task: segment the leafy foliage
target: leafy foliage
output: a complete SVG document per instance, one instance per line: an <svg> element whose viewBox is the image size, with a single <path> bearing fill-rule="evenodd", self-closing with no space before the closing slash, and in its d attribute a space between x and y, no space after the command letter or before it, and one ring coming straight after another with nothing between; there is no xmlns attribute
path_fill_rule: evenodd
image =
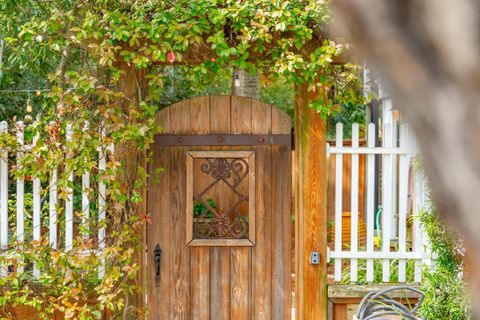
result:
<svg viewBox="0 0 480 320"><path fill-rule="evenodd" d="M445 319L460 320L471 319L468 297L463 279L464 257L464 252L462 244L455 237L451 230L440 221L437 214L433 212L424 211L419 213L419 218L423 225L426 233L428 237L432 252L435 256L435 267L430 271L426 271L422 290L427 294L425 300L420 310L421 316L428 320L432 319Z"/></svg>
<svg viewBox="0 0 480 320"><path fill-rule="evenodd" d="M106 199L107 219L99 224L95 223L99 208L92 205L90 228L82 228L71 251L50 247L47 237L35 242L27 237L25 243L11 243L0 259L0 264L29 266L34 263L43 271L39 281L33 281L31 274L11 272L0 284L2 294L0 306L24 304L36 307L43 319L50 319L55 311L63 311L66 318L99 319L105 308L112 312L112 318L135 319L143 316L144 310L133 306L132 297L138 292L136 256L143 236L142 229L150 217L138 215L148 176L145 166L154 134L160 129L155 126L154 115L167 87L178 86L170 73L181 72L185 88L191 83L208 85L214 79L227 79L231 68L253 69L289 84L309 82L309 90L318 92L318 100L311 104L324 116L334 114L336 105L345 102L359 103L362 99L358 94L357 67L350 64L334 64L334 60L346 50L345 46L325 38L322 33L330 19L327 1L205 0L192 1L114 0L56 0L44 1L22 0L5 0L0 3L1 37L5 42L0 81L2 88L48 88L32 102L41 106L39 119L26 128L28 143L36 136L40 137L31 149L23 150L23 156L14 171L15 177L40 178L43 188L43 202L47 198L52 170L58 168L59 214L71 188L78 188L78 181L69 181L69 173L74 172L78 176L85 172L91 172L92 187L89 193L92 203L98 197L98 183L105 183L108 191ZM14 154L19 150L14 131L0 135L0 147ZM102 225L108 228L105 250L97 251L94 236ZM21 98L0 98L0 106L15 103L23 110L28 96ZM98 169L99 150L107 159L106 170ZM98 269L105 258L107 262L104 278L98 278ZM194 63L176 70L169 66L187 61ZM72 140L64 139L68 123L72 132ZM2 117L20 115L24 112L2 113ZM77 207L75 219L83 219L82 212ZM272 102L279 97L267 93ZM110 149L111 144L115 146L114 154Z"/></svg>
<svg viewBox="0 0 480 320"><path fill-rule="evenodd" d="M342 123L344 126L344 138L351 138L352 132L352 123L358 123L360 128L360 135L364 136L365 132L365 128L366 110L365 105L361 104L355 104L351 102L346 102L339 105L339 109L329 120L329 130L328 134L329 138L335 138L335 123Z"/></svg>
<svg viewBox="0 0 480 320"><path fill-rule="evenodd" d="M356 284L368 284L367 277L367 261L364 259L358 259L357 271L358 271ZM370 283L383 283L383 261L377 259L373 261L373 281ZM406 283L414 283L414 269L415 265L413 260L407 260L406 263L405 275ZM390 283L398 283L398 260L391 260L390 263L391 272L390 275ZM351 284L350 271L350 265L345 264L342 269L342 277L340 283L343 284Z"/></svg>
<svg viewBox="0 0 480 320"><path fill-rule="evenodd" d="M213 218L214 216L213 212L208 209L206 205L199 201L195 201L194 203L193 212L194 218ZM209 207L213 209L217 208L217 204L215 200L211 198L207 198L206 201Z"/></svg>

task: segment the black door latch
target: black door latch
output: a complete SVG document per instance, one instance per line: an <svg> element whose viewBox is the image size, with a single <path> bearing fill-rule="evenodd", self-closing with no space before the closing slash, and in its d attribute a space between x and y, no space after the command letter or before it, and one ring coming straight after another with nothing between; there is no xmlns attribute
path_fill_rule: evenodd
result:
<svg viewBox="0 0 480 320"><path fill-rule="evenodd" d="M155 270L155 274L156 284L158 285L160 282L160 266L162 251L159 245L160 244L157 244L154 251Z"/></svg>

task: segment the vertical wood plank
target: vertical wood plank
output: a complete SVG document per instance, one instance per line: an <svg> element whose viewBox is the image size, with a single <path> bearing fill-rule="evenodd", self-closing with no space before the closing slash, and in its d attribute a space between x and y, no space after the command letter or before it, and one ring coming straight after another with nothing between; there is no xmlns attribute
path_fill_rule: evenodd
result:
<svg viewBox="0 0 480 320"><path fill-rule="evenodd" d="M416 172L415 177L415 189L414 193L415 197L414 202L414 211L416 215L419 212L424 209L424 205L423 192L424 183L423 174L420 172ZM413 246L416 253L424 253L424 244L423 233L421 224L418 219L414 219L413 222L414 242ZM414 270L414 282L422 282L422 260L416 260Z"/></svg>
<svg viewBox="0 0 480 320"><path fill-rule="evenodd" d="M106 166L106 152L102 149L99 155L98 168L100 177L100 181L98 185L98 226L99 224L98 233L98 248L101 253L105 248L105 224L106 210L105 205L106 189L105 184L103 181L102 174L104 174ZM105 274L105 261L103 258L102 264L99 269L99 277L102 278Z"/></svg>
<svg viewBox="0 0 480 320"><path fill-rule="evenodd" d="M334 307L334 319L337 320L349 320L351 319L347 319L347 305L345 304L335 304Z"/></svg>
<svg viewBox="0 0 480 320"><path fill-rule="evenodd" d="M8 173L8 152L4 150L0 150L0 248L3 249L8 246ZM0 133L6 133L8 130L8 126L6 121L2 121L0 124ZM7 266L0 266L0 277L4 278L7 274Z"/></svg>
<svg viewBox="0 0 480 320"><path fill-rule="evenodd" d="M185 133L198 134L208 134L210 131L210 97L206 96L200 96L202 97L197 97L190 100L190 106L188 110L189 114L187 118L193 121L187 124L187 128L185 128Z"/></svg>
<svg viewBox="0 0 480 320"><path fill-rule="evenodd" d="M271 277L272 263L271 259L272 255L271 227L275 218L272 215L272 207L270 203L272 196L271 185L272 170L271 166L272 156L271 146L260 146L255 148L256 168L256 240L252 255L252 319L271 319L272 287L272 279ZM261 103L257 101L253 101L252 110L252 134L267 134L272 133L272 107Z"/></svg>
<svg viewBox="0 0 480 320"><path fill-rule="evenodd" d="M393 215L393 201L392 197L393 177L393 171L391 158L394 156L391 154L385 154L382 161L383 167L382 185L383 201L382 224L382 252L390 252L390 246ZM383 282L390 282L390 259L383 259L382 276ZM385 142L385 147L389 148L393 147L392 135L391 133L392 127L389 123L384 126Z"/></svg>
<svg viewBox="0 0 480 320"><path fill-rule="evenodd" d="M326 193L327 189L326 124L319 114L314 111L309 105L311 100L315 100L318 93L309 92L306 83L296 87L295 103L295 157L296 169L295 194L296 228L298 233L296 247L298 254L296 275L297 279L296 293L297 299L297 319L319 320L326 319L327 301L327 267L326 260L327 234ZM309 265L309 259L310 252L320 252L320 265Z"/></svg>
<svg viewBox="0 0 480 320"><path fill-rule="evenodd" d="M285 168L288 168L288 164L291 163L290 159L291 155L287 147L283 146L272 146L272 200L271 204L273 209L272 218L272 255L272 298L272 317L274 319L286 319L290 316L291 310L291 263L289 263L291 255L290 237L291 233L291 211L290 198L283 196L284 191L287 195L291 187L291 177L290 172L285 172Z"/></svg>
<svg viewBox="0 0 480 320"><path fill-rule="evenodd" d="M171 176L170 185L171 191L170 195L171 213L170 225L172 232L172 238L171 242L170 255L172 270L172 283L170 310L171 319L184 319L188 318L189 314L190 299L189 295L190 291L189 284L189 257L188 248L186 245L185 224L186 220L185 213L185 183L183 179L185 176L185 154L187 150L184 146L176 148L172 148L170 166L169 171Z"/></svg>
<svg viewBox="0 0 480 320"><path fill-rule="evenodd" d="M21 178L17 178L16 185L16 195L17 199L16 208L17 220L16 237L18 242L23 242L25 237L24 232L24 211L25 207L24 204L24 190L25 192L24 183L24 177L19 177ZM22 150L24 146L24 125L22 121L16 123L16 130L17 142L19 150ZM17 168L21 167L20 161L23 156L23 152L19 151L17 154Z"/></svg>
<svg viewBox="0 0 480 320"><path fill-rule="evenodd" d="M68 251L72 249L73 245L73 189L71 186L73 183L73 173L71 170L68 174L68 184L66 189L67 197L65 205L65 250ZM66 135L67 147L72 138L72 131L71 124L67 124L66 129ZM67 152L71 152L69 149Z"/></svg>
<svg viewBox="0 0 480 320"><path fill-rule="evenodd" d="M251 248L247 247L231 247L231 306L231 319L250 319L250 304L251 272L250 268L251 252ZM252 129L251 115L252 109L252 100L248 98L233 96L231 98L231 134L250 134Z"/></svg>
<svg viewBox="0 0 480 320"><path fill-rule="evenodd" d="M336 154L335 165L336 174L335 179L335 251L339 252L342 251L342 210L343 198L342 200L343 192L343 155L339 153L340 154ZM342 275L342 259L336 257L335 262L334 273L334 277L335 281L340 282ZM336 123L336 147L343 147L343 123Z"/></svg>
<svg viewBox="0 0 480 320"><path fill-rule="evenodd" d="M98 172L99 170L98 195L98 206L99 210L98 217L98 248L101 256L106 246L105 242L106 232L106 187L103 176L105 174L107 158L107 145L102 145L104 146L100 146L99 155ZM105 257L102 257L98 272L99 278L103 278L105 271ZM103 131L101 135L105 135L105 131Z"/></svg>
<svg viewBox="0 0 480 320"><path fill-rule="evenodd" d="M152 223L147 224L147 267L148 293L149 297L148 302L149 317L156 320L170 318L170 301L172 284L171 269L171 258L170 260L172 246L170 242L172 238L170 221L171 217L168 208L170 208L170 176L169 169L170 153L169 148L159 148L154 150L152 160L150 164L150 181L148 191L148 205L147 212L151 215ZM167 132L170 130L169 111L166 107L157 113L155 119L156 126ZM154 251L157 244L161 247L162 255L160 262L160 277L158 285L156 282L155 270ZM156 169L163 169L160 173L156 173Z"/></svg>
<svg viewBox="0 0 480 320"><path fill-rule="evenodd" d="M399 215L398 228L399 232L398 236L399 242L399 253L406 253L407 221L408 184L409 170L409 155L401 154L399 161L399 175L398 173L399 181L398 197L399 205ZM403 122L400 126L400 147L404 148L408 147L408 124ZM400 259L398 263L398 282L406 282L406 259Z"/></svg>
<svg viewBox="0 0 480 320"><path fill-rule="evenodd" d="M191 302L190 306L191 312L191 319L210 319L210 247L190 247L190 253L191 257L190 266L190 292ZM190 105L188 119L193 120L189 128L185 128L185 132L193 134L206 134L210 133L210 100L208 96L202 96L190 100ZM193 195L187 195L186 200L186 205L192 208L193 204ZM187 217L187 227L191 227L192 216ZM191 150L205 150L205 147L196 147ZM189 181L187 177L187 184L193 185L193 180ZM189 214L193 215L192 211L185 211Z"/></svg>
<svg viewBox="0 0 480 320"><path fill-rule="evenodd" d="M189 317L190 305L190 262L189 249L186 245L186 240L185 227L186 221L185 208L185 183L186 169L185 164L187 147L171 147L169 172L170 176L170 209L171 213L170 226L172 232L172 236L170 252L171 265L172 285L170 301L170 319L185 319ZM170 115L171 133L184 133L188 128L190 119L188 119L190 103L188 101L176 104L174 107L169 108Z"/></svg>
<svg viewBox="0 0 480 320"><path fill-rule="evenodd" d="M172 238L171 229L171 212L169 211L171 198L169 193L170 187L170 148L159 148L154 150L152 160L149 166L150 182L147 191L147 213L151 216L152 222L146 225L146 230L147 234L146 241L147 255L146 260L148 297L147 301L148 305L149 316L153 319L166 319L170 317L170 307L171 291L173 287L171 272L171 258L173 246L171 243ZM170 128L170 112L169 108L165 108L156 113L155 118L155 123L158 128L160 133L169 132ZM160 276L158 280L156 276L155 251L157 244L160 246L161 253L160 264Z"/></svg>
<svg viewBox="0 0 480 320"><path fill-rule="evenodd" d="M272 196L271 200L272 212L272 275L272 319L287 319L291 318L292 299L291 288L291 271L292 267L291 260L292 253L291 238L292 207L291 206L291 197L285 196L291 194L292 183L291 166L291 149L286 146L272 146ZM291 124L291 119L278 111L272 108L272 134L285 134L290 132Z"/></svg>
<svg viewBox="0 0 480 320"><path fill-rule="evenodd" d="M170 196L167 190L170 190L170 175L169 171L170 163L170 153L167 148L163 148L156 152L157 155L154 164L155 168L164 168L166 171L161 174L157 192L151 190L157 196L149 202L152 203L152 209L150 212L153 216L152 226L154 227L153 234L156 239L150 239L148 249L150 259L146 260L152 260L152 259L157 242L160 246L162 251L162 255L160 269L160 281L159 285L156 289L156 298L154 302L157 307L156 319L168 319L170 310L170 301L172 293L171 263L170 255L173 255L171 242L172 238L171 227L171 217L165 209L170 207ZM154 260L151 263L151 270L153 271L155 267ZM155 279L154 272L149 272L151 277Z"/></svg>
<svg viewBox="0 0 480 320"><path fill-rule="evenodd" d="M57 168L53 168L51 174L50 178L49 195L49 241L50 245L53 249L57 249L57 200L58 202L57 193Z"/></svg>
<svg viewBox="0 0 480 320"><path fill-rule="evenodd" d="M191 302L190 306L191 312L191 319L206 320L210 319L210 314L209 310L210 306L210 292L209 288L210 272L210 264L209 247L190 247L191 253L190 267L192 271L191 274Z"/></svg>
<svg viewBox="0 0 480 320"><path fill-rule="evenodd" d="M230 266L231 270L231 274L230 278L231 284L231 297L230 301L231 305L231 310L230 319L247 320L251 319L249 313L249 267L248 258L250 249L247 247L231 247L231 262Z"/></svg>
<svg viewBox="0 0 480 320"><path fill-rule="evenodd" d="M84 236L86 236L89 234L88 225L89 227L90 209L90 200L89 196L90 194L89 189L90 191L90 173L86 170L82 175L82 225Z"/></svg>
<svg viewBox="0 0 480 320"><path fill-rule="evenodd" d="M221 319L230 320L230 315L231 288L230 277L231 251L230 247L210 247L210 254L211 259L210 270L210 305L211 319ZM231 100L230 96L210 96L210 133L230 133L231 129L230 125L231 121Z"/></svg>
<svg viewBox="0 0 480 320"><path fill-rule="evenodd" d="M25 207L24 200L25 184L24 179L25 178L21 177L16 179L16 225L16 238L19 243L23 243L25 238L24 218L24 213ZM20 121L16 125L16 134L18 147L20 151L17 154L17 166L19 169L21 165L20 161L23 156L24 140L24 123ZM17 272L19 273L23 273L24 269L23 265L24 261L19 259L17 262L18 263Z"/></svg>
<svg viewBox="0 0 480 320"><path fill-rule="evenodd" d="M252 123L251 119L252 115L252 100L249 98L237 96L231 96L231 134L250 134L252 129Z"/></svg>
<svg viewBox="0 0 480 320"><path fill-rule="evenodd" d="M90 216L90 171L85 171L82 175L82 222L83 234L85 237L89 235L89 231L88 229L90 222L89 220ZM84 125L84 130L86 131L90 128L87 121Z"/></svg>
<svg viewBox="0 0 480 320"><path fill-rule="evenodd" d="M230 249L229 247L212 247L210 256L211 261L210 266L210 307L211 319L223 319L227 320L230 319L230 303L231 299L230 288L230 264L231 260Z"/></svg>
<svg viewBox="0 0 480 320"><path fill-rule="evenodd" d="M39 242L41 237L41 186L40 179L34 176L33 181L33 239L34 241ZM36 263L34 261L33 268L33 277L37 280L40 276L40 271L38 268ZM39 138L38 132L33 139L33 146L36 146Z"/></svg>
<svg viewBox="0 0 480 320"><path fill-rule="evenodd" d="M375 177L375 154L368 154L367 157L367 248L367 252L374 253L374 234L375 214L374 210ZM371 123L368 126L368 138L367 145L370 149L375 147L375 124ZM367 267L366 274L367 282L374 282L374 259L367 259Z"/></svg>
<svg viewBox="0 0 480 320"><path fill-rule="evenodd" d="M358 154L353 153L352 156L351 187L351 247L350 249L352 253L356 253L358 250L358 190L359 183L358 166ZM359 144L359 126L357 122L352 125L352 148L358 148ZM358 261L356 258L352 258L350 262L350 277L352 282L357 282L357 275Z"/></svg>

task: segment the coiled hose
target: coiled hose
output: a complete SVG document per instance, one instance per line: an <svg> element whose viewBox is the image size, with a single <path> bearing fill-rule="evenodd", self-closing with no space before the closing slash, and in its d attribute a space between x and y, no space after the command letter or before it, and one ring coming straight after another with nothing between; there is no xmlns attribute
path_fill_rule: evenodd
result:
<svg viewBox="0 0 480 320"><path fill-rule="evenodd" d="M401 319L415 320L419 319L415 315L424 300L425 296L423 292L415 288L407 286L396 286L384 290L369 292L362 300L355 317L359 320L379 320L386 319L385 316L389 316L391 315L401 317ZM416 293L419 297L418 303L411 309L390 297L389 294L394 291L410 291Z"/></svg>

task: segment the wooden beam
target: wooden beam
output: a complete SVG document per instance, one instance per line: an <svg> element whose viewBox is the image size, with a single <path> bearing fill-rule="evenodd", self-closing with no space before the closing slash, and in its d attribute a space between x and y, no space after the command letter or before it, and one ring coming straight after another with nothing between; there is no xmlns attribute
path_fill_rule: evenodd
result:
<svg viewBox="0 0 480 320"><path fill-rule="evenodd" d="M317 94L307 91L308 83L296 87L295 106L295 161L296 165L294 186L295 190L296 264L296 320L306 320L327 319L327 273L326 254L327 242L326 205L327 199L326 194L327 188L326 123L319 114L309 107L309 102L315 98ZM320 252L320 265L310 265L309 260L311 252Z"/></svg>

